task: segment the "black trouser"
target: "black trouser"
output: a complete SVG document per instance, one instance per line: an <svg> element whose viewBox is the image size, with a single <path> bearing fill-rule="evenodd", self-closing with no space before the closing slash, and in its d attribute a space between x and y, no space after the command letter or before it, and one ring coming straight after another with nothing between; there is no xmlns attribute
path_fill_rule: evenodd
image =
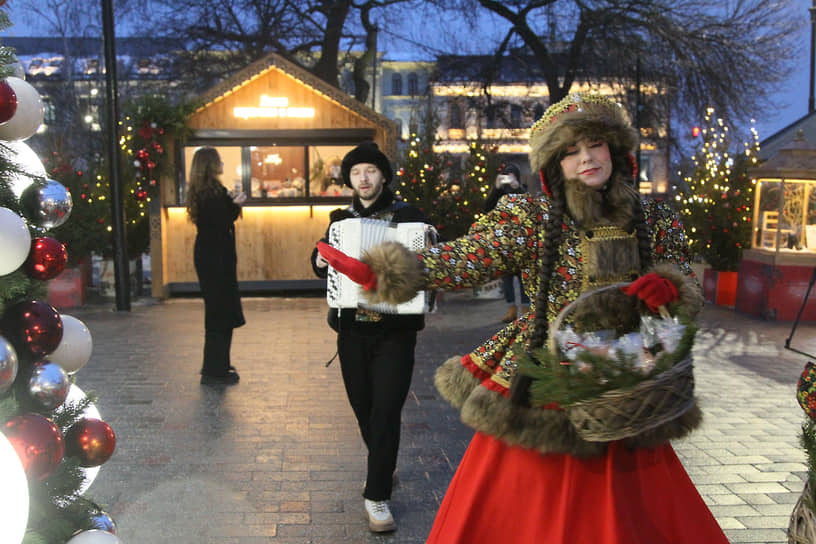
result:
<svg viewBox="0 0 816 544"><path fill-rule="evenodd" d="M400 436L401 411L410 387L414 362L414 350L416 342L416 332L395 330L376 336L361 336L343 331L338 336L338 351L343 379L349 400L358 422L363 439L368 449L367 476L364 497L371 500L387 500L391 497L393 471L396 467Z"/></svg>
<svg viewBox="0 0 816 544"><path fill-rule="evenodd" d="M224 376L229 372L230 362L230 350L233 333L233 329L228 329L224 330L205 330L205 337L203 363L201 373L212 376Z"/></svg>

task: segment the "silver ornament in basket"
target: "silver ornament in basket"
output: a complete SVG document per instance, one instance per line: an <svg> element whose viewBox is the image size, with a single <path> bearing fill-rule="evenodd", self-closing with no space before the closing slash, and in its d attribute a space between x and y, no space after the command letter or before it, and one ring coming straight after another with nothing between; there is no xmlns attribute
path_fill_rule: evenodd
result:
<svg viewBox="0 0 816 544"><path fill-rule="evenodd" d="M695 405L694 389L693 362L690 354L677 362L667 369L630 387L609 390L592 398L575 402L563 407L569 420L581 438L590 442L608 442L637 436L680 417ZM622 288L629 284L611 285L583 293L564 308L550 325L548 348L554 355L558 353L557 333L568 314L595 293L605 290ZM661 306L660 313L663 318L672 319L666 308Z"/></svg>

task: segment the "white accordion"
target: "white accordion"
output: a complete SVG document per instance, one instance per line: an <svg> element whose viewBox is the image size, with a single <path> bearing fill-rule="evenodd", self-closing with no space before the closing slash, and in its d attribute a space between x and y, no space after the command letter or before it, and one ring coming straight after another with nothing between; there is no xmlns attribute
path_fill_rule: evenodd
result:
<svg viewBox="0 0 816 544"><path fill-rule="evenodd" d="M417 252L431 245L436 240L436 230L431 226L421 222L392 223L387 221L365 218L351 218L333 223L329 230L329 244L352 258L360 259L365 250L387 241L395 241ZM361 286L330 266L328 270L327 283L327 302L331 308L363 308L383 313L396 314L422 314L425 310L425 291L421 291L411 300L397 305L385 304L369 304L366 299L365 292Z"/></svg>

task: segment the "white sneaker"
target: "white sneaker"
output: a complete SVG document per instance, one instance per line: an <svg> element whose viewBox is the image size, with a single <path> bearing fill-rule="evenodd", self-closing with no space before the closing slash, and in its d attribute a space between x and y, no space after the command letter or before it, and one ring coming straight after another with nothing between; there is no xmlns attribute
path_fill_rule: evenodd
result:
<svg viewBox="0 0 816 544"><path fill-rule="evenodd" d="M396 524L386 501L373 501L368 499L364 499L365 509L367 513L369 521L369 529L373 532L387 532L396 530Z"/></svg>

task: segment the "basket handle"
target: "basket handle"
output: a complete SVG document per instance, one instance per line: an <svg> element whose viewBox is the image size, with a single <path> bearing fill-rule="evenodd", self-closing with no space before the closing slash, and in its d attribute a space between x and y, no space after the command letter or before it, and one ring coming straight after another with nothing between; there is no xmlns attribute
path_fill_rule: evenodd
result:
<svg viewBox="0 0 816 544"><path fill-rule="evenodd" d="M572 310L576 307L578 303L597 293L614 289L620 289L629 286L632 282L622 282L605 286L592 290L588 290L581 293L578 297L563 308L549 326L548 343L548 347L553 355L557 355L558 346L555 338L555 334L560 328L563 321ZM665 305L661 305L658 309L660 316L666 318L672 317Z"/></svg>

